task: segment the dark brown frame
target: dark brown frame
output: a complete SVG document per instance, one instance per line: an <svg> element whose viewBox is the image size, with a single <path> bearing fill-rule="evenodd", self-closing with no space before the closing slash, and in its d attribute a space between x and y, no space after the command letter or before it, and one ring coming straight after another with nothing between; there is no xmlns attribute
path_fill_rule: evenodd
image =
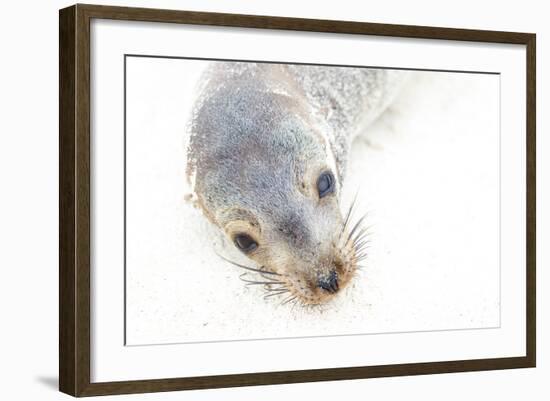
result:
<svg viewBox="0 0 550 401"><path fill-rule="evenodd" d="M88 5L78 4L61 10L59 16L59 91L60 95L59 112L60 141L59 194L60 253L59 278L59 390L74 396L85 396L272 384L442 373L532 367L536 365L536 273L535 269L536 195L535 178L536 160L535 117L536 81L536 34L352 22L165 10ZM501 358L390 365L256 373L182 378L90 383L90 102L90 20L93 18L221 26L372 35L398 37L520 44L526 46L527 86L527 154L526 295L526 356Z"/></svg>

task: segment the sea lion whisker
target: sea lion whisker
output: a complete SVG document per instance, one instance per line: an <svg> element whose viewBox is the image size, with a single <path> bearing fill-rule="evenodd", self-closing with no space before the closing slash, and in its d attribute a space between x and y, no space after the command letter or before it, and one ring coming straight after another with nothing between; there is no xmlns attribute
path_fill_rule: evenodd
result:
<svg viewBox="0 0 550 401"><path fill-rule="evenodd" d="M356 253L360 253L359 252L372 247L372 241L367 241L363 243L360 248L358 246L356 249Z"/></svg>
<svg viewBox="0 0 550 401"><path fill-rule="evenodd" d="M360 243L364 243L366 241L371 242L371 234L369 233L362 235L353 241L352 246L353 247L357 247Z"/></svg>
<svg viewBox="0 0 550 401"><path fill-rule="evenodd" d="M356 263L357 262L361 260L367 256L366 250L368 249L364 249L354 255L353 259Z"/></svg>
<svg viewBox="0 0 550 401"><path fill-rule="evenodd" d="M216 252L216 253L219 257L227 262L232 264L243 269L259 273L277 275L281 276L280 275L279 273L263 270L263 266L258 269L243 265L230 260L224 257Z"/></svg>
<svg viewBox="0 0 550 401"><path fill-rule="evenodd" d="M260 275L261 277L274 283L278 283L279 278L276 278L263 275L263 273L260 273ZM281 276L282 278L282 275L278 275Z"/></svg>
<svg viewBox="0 0 550 401"><path fill-rule="evenodd" d="M279 282L266 282L258 281L242 280L246 282L247 282L246 286L257 285L276 285L283 284L285 283Z"/></svg>
<svg viewBox="0 0 550 401"><path fill-rule="evenodd" d="M296 296L290 296L290 297L285 299L281 304L282 305L284 305L296 299Z"/></svg>
<svg viewBox="0 0 550 401"><path fill-rule="evenodd" d="M284 290L282 291L276 292L269 294L265 295L264 298L265 299L275 296L284 294L285 293L290 291L288 290Z"/></svg>
<svg viewBox="0 0 550 401"><path fill-rule="evenodd" d="M341 232L340 232L338 240L340 240L343 233L347 227L347 226L349 222L355 206L359 191L357 189L357 191L352 202L346 215L345 220L342 226Z"/></svg>
<svg viewBox="0 0 550 401"><path fill-rule="evenodd" d="M361 235L362 236L357 236L356 240L355 238L352 245L356 247L359 243L364 241L365 240L369 240L370 242L370 237L372 236L372 232L366 232Z"/></svg>
<svg viewBox="0 0 550 401"><path fill-rule="evenodd" d="M354 252L356 254L365 249L364 247L372 242L370 239L362 238L364 239L358 242L360 243L354 243L351 248L343 252L342 257L342 258L346 258Z"/></svg>
<svg viewBox="0 0 550 401"><path fill-rule="evenodd" d="M358 249L357 248L365 243L370 241L370 239L368 239L368 234L365 238L365 236L362 236L353 241L352 246L352 248Z"/></svg>
<svg viewBox="0 0 550 401"><path fill-rule="evenodd" d="M269 281L250 280L245 278L248 273L247 274L246 272L239 275L239 279L249 284L246 285L258 285L263 284L267 285L278 284L284 284L284 282L280 281L267 277L265 278L269 280Z"/></svg>
<svg viewBox="0 0 550 401"><path fill-rule="evenodd" d="M366 226L362 226L363 222L362 221L361 227L354 235L350 237L350 241L351 239L353 243L355 243L367 237L372 234L372 231L373 225Z"/></svg>
<svg viewBox="0 0 550 401"><path fill-rule="evenodd" d="M364 220L367 216L367 214L365 214L358 220L350 232L348 236L348 238L345 244L343 245L345 246L355 237L353 236L357 229L360 227Z"/></svg>
<svg viewBox="0 0 550 401"><path fill-rule="evenodd" d="M279 284L283 286L281 287L275 288L267 287L266 285L265 289L267 292L280 291L284 290L288 290L288 288L282 284Z"/></svg>
<svg viewBox="0 0 550 401"><path fill-rule="evenodd" d="M353 241L354 245L355 244L360 241L372 235L372 230L371 232L372 226L366 226L368 227L364 227L354 236Z"/></svg>
<svg viewBox="0 0 550 401"><path fill-rule="evenodd" d="M365 243L361 248L358 253L359 253L366 250L371 248L372 246L371 247L370 243Z"/></svg>
<svg viewBox="0 0 550 401"><path fill-rule="evenodd" d="M351 239L343 246L346 247L350 245L351 249L357 249L360 245L365 243L366 242L370 242L371 240L369 239L370 233L362 232L361 233L357 235L354 239Z"/></svg>
<svg viewBox="0 0 550 401"><path fill-rule="evenodd" d="M366 249L368 249L368 247L364 249L359 252L356 253L355 256L356 259L363 256L364 255L366 255Z"/></svg>
<svg viewBox="0 0 550 401"><path fill-rule="evenodd" d="M360 253L365 250L370 248L370 242L368 241L361 244L361 245L355 248L355 252L356 254Z"/></svg>
<svg viewBox="0 0 550 401"><path fill-rule="evenodd" d="M355 210L355 206L358 194L358 191L355 195L353 200L349 208L344 221L340 235L343 234L344 231L347 227Z"/></svg>
<svg viewBox="0 0 550 401"><path fill-rule="evenodd" d="M372 243L372 240L366 238L361 241L357 243L353 244L353 248L356 252L358 251L364 246Z"/></svg>

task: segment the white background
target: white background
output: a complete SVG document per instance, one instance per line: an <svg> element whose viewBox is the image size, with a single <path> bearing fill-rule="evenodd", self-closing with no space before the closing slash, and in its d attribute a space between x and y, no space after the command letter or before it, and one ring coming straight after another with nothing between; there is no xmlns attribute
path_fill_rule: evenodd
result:
<svg viewBox="0 0 550 401"><path fill-rule="evenodd" d="M0 211L2 243L0 264L4 273L0 293L2 309L2 390L8 399L32 398L59 399L65 397L55 392L57 367L57 9L70 3L51 1L20 4L4 11L2 29L3 54L0 78L2 109L0 173L3 186ZM549 29L545 24L543 2L522 2L523 10L497 2L485 4L464 1L451 4L432 2L386 2L364 5L358 2L297 3L288 1L257 2L169 1L144 2L135 1L124 4L129 5L324 18L521 31L534 31L538 33L538 110L538 152L539 256L538 261L539 369L459 374L281 386L136 396L125 398L162 399L278 399L285 397L314 396L319 399L331 399L344 393L351 399L377 398L462 399L466 397L516 399L530 394L532 399L542 399L543 378L549 374L547 348L543 341L544 312L548 299L540 289L545 283L543 247L548 220L543 205L548 189L543 186L545 167L544 157L548 152L548 143L541 134L548 130L548 121L541 112L549 107L547 99L548 79L543 72L547 70Z"/></svg>

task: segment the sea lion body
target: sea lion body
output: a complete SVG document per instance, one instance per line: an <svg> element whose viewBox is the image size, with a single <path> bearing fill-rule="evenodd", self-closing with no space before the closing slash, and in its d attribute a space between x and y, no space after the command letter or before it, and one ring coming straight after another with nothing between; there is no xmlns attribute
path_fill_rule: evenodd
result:
<svg viewBox="0 0 550 401"><path fill-rule="evenodd" d="M364 232L358 223L354 228L341 212L339 198L345 175L351 142L363 127L375 119L390 103L403 79L403 74L397 71L360 68L228 62L214 62L204 73L189 125L190 136L187 172L193 187L196 201L207 218L222 230L251 259L255 261L281 292L306 304L325 303L350 281L362 255Z"/></svg>

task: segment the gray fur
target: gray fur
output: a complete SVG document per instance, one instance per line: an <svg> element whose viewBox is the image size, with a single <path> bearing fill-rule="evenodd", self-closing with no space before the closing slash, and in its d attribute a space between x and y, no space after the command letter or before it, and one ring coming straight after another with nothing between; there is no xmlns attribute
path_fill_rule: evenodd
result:
<svg viewBox="0 0 550 401"><path fill-rule="evenodd" d="M216 211L239 200L254 204L243 206L261 208L263 213L271 212L287 202L289 187L293 184L287 179L294 169L304 169L304 162L315 158L327 159L327 149L314 137L319 134L325 138L336 161L339 182L343 184L351 142L362 127L368 125L387 107L404 77L403 72L384 69L224 62L214 62L204 74L198 99L191 118L188 175L197 178L195 191L205 191L210 194L206 200ZM265 198L260 194L249 200L241 199L241 193L254 188L276 193L264 192Z"/></svg>

